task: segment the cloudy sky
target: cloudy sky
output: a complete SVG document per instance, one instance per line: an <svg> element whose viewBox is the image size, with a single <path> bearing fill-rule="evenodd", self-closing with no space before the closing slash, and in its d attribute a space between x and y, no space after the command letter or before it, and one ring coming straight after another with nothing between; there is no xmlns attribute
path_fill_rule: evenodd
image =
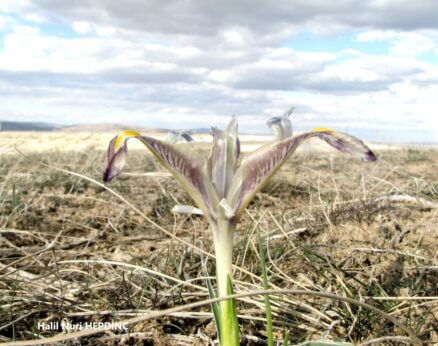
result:
<svg viewBox="0 0 438 346"><path fill-rule="evenodd" d="M153 127L186 128L214 125L224 126L230 115L237 114L242 132L267 132L265 122L268 117L281 114L292 105L298 106L293 121L296 129L303 130L318 126L328 126L366 138L381 141L438 141L438 1L434 0L340 0L335 2L324 0L265 1L259 0L223 1L95 0L91 1L27 0L0 0L0 120L40 121L64 124L112 122Z"/></svg>

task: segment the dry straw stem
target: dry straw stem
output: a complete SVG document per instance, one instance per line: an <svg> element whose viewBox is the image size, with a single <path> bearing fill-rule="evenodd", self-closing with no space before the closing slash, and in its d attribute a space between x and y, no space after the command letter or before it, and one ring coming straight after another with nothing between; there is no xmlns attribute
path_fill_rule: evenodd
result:
<svg viewBox="0 0 438 346"><path fill-rule="evenodd" d="M315 313L320 319L324 319L325 321L332 322L330 318L325 314L312 306L298 299L289 300L291 299L286 299L285 302L303 307L308 311ZM260 224L261 219L268 211L267 209L258 220L246 209L246 214L251 218L255 225L252 231L252 234L256 228L259 227L266 233L267 233ZM312 317L301 313L297 311L290 310L289 312L294 315L298 316L309 321L309 322L316 323L321 322L318 320L316 320ZM304 289L307 289L302 284L297 281L291 280L288 281L291 281ZM273 311L275 311L276 302L273 299L271 302ZM268 282L269 285L277 289L281 289L279 287ZM259 306L264 308L264 304L260 302ZM267 247L268 251L268 257L269 255L269 247ZM281 226L277 224L281 230ZM255 251L257 254L257 249ZM269 239L269 236L266 237Z"/></svg>
<svg viewBox="0 0 438 346"><path fill-rule="evenodd" d="M367 200L373 202L382 202L389 201L394 202L417 203L429 208L438 208L438 203L432 201L422 197L413 196L406 194L392 194L388 195L384 195ZM348 204L356 203L361 201L361 199L352 199L354 200L342 201L334 201L334 207L343 205ZM325 205L323 202L321 205Z"/></svg>
<svg viewBox="0 0 438 346"><path fill-rule="evenodd" d="M207 252L176 236L172 233L166 230L151 220L137 208L114 191L106 186L90 178L79 173L73 172L45 164L25 156L28 159L39 164L89 181L105 189L114 195L127 205L146 220L173 239L182 243L187 246L192 248L210 257L214 258L214 256ZM60 261L59 264L85 262L106 264L111 263L147 272L153 275L164 277L169 280L194 287L198 289L205 290L202 287L178 280L172 277L144 268L119 262L109 261L79 261ZM294 304L314 313L324 320L331 321L325 314L314 308L310 305L298 300L294 301L286 300L285 302ZM322 321L317 320L317 319L297 311L286 309L292 314L298 317L300 317L312 323L318 323L325 325ZM237 266L233 266L238 270L250 276L254 279L260 280L260 278L252 273L247 271L244 269ZM246 301L260 307L264 306L257 301ZM49 250L53 247L48 247L36 252L38 254ZM13 273L17 271L9 267L10 271L5 276ZM22 275L29 274L34 279L33 274L25 272ZM278 289L278 287L270 283L270 286ZM273 310L276 311L278 307L274 307ZM248 315L244 317L248 320ZM22 258L17 261L23 260L25 258ZM24 271L17 270L20 273Z"/></svg>
<svg viewBox="0 0 438 346"><path fill-rule="evenodd" d="M123 202L126 205L155 227L167 235L172 239L181 243L211 258L215 258L215 256L208 252L178 237L173 233L163 228L148 217L136 207L119 194L105 185L93 179L82 174L67 170L40 162L29 157L17 149L17 151L27 159L38 164L88 181L108 191ZM299 306L308 311L315 313L319 318L319 320L302 312L283 308L293 315L304 319L313 324L320 324L325 325L324 321L332 322L331 320L327 315L302 301L293 299L294 300L285 299L284 302ZM256 280L261 282L261 278L239 266L233 265L233 268L251 277ZM164 276L164 274L151 271L144 268L140 269L159 276ZM248 303L251 303L263 308L263 303L256 301L251 301ZM279 287L269 282L269 286L275 289L280 289ZM277 308L276 303L273 301L273 311L276 312ZM120 263L118 264L133 268L135 266ZM166 278L175 281L173 277L166 276ZM60 264L65 263L73 263L66 261L61 261ZM195 287L197 285L191 285Z"/></svg>
<svg viewBox="0 0 438 346"><path fill-rule="evenodd" d="M41 165L70 175L75 176L88 181L106 190L116 197L152 225L167 235L172 239L185 245L197 251L202 254L214 259L214 255L178 237L173 233L165 229L156 223L131 203L122 196L104 184L82 174L71 171L50 165L31 158L16 148L17 152L19 153L27 159ZM286 302L304 307L308 311L312 311L318 315L323 319L331 322L330 318L320 311L305 303L298 300L286 300ZM260 282L263 280L260 277L243 268L233 264L233 268L243 273ZM313 318L297 311L289 311L293 314L308 320L313 323L318 322ZM277 285L269 283L269 286L275 289L280 289Z"/></svg>
<svg viewBox="0 0 438 346"><path fill-rule="evenodd" d="M263 290L236 294L226 297L210 299L184 305L160 311L153 312L118 322L125 325L129 325L148 320L163 317L181 311L188 309L192 309L207 305L228 299L237 299L259 295L306 295L332 299L356 305L363 308L373 311L397 326L407 334L415 345L423 345L423 343L410 328L406 327L402 323L392 316L371 305L349 298L323 292L285 289L281 290ZM103 328L88 329L67 334L63 333L47 338L22 341L17 341L10 343L1 343L0 346L7 345L13 346L36 345L59 342L92 335L109 330L110 328Z"/></svg>
<svg viewBox="0 0 438 346"><path fill-rule="evenodd" d="M124 176L128 176L139 177L139 176L144 177L172 177L172 174L167 172L154 172L136 173L124 172L123 174Z"/></svg>
<svg viewBox="0 0 438 346"><path fill-rule="evenodd" d="M88 181L106 190L119 199L130 208L151 224L174 240L175 240L197 251L202 254L214 259L215 257L214 255L194 245L187 241L176 236L171 232L165 229L152 220L146 215L131 203L122 196L104 184L82 174L71 171L50 165L31 158L22 152L16 147L17 152L24 156L27 159L31 161L46 167L71 175L75 176ZM260 281L261 281L261 278L243 268L233 265L233 268L238 270ZM271 284L270 286L277 288L276 286Z"/></svg>
<svg viewBox="0 0 438 346"><path fill-rule="evenodd" d="M11 262L9 265L5 265L0 267L0 272L8 269L8 274L0 275L0 279L7 275L13 274L14 272L18 271L18 269L10 271L9 269L19 262L25 260L29 258L33 258L37 255L50 250L55 246L56 242L63 231L61 230L56 236L50 244L46 247L40 250L33 253L28 254L24 257L20 258L15 261ZM0 230L1 234L3 230ZM4 230L5 232L8 230Z"/></svg>
<svg viewBox="0 0 438 346"><path fill-rule="evenodd" d="M402 336L389 336L385 337L382 337L370 340L364 342L359 344L358 346L364 346L373 345L375 344L380 345L384 342L387 341L391 341L405 343L410 344L411 342L410 338Z"/></svg>
<svg viewBox="0 0 438 346"><path fill-rule="evenodd" d="M272 239L276 239L280 238L281 234L281 233L278 232L274 233L271 231L275 228L279 231L283 232L283 230L287 233L289 234L291 232L288 230L293 229L299 227L307 226L307 228L310 232L314 231L313 224L309 224L305 222L297 221L287 221L290 219L285 218L284 221L284 229L282 228L283 226L280 228L276 227L270 221L269 225L267 220L265 225L264 221L260 224L261 230L264 228L267 230L271 230L269 232L265 231L263 231L263 233L268 234L269 241L271 240L271 236L272 234ZM396 247L392 249L390 248L388 249L383 245L379 243L375 244L360 243L359 241L359 244L354 244L357 248L361 248L365 252L376 253L375 257L380 256L382 256L377 254L381 250L385 250L398 251L396 252L385 252L391 255L400 255L402 256L408 254L403 250L410 249L412 249L407 253L411 252L410 253L417 255L427 256L421 252L420 253L420 249L417 253L415 246L411 247L404 248L400 247L400 248ZM303 211L298 211L294 213L290 211L288 211L284 216L286 217L291 215L311 215L311 213L307 214L302 212ZM394 297L398 300L408 300L406 301L417 299L421 300L423 298L421 297ZM322 287L313 283L310 280L309 283L310 283L308 288L315 289L312 287L318 287L318 291L320 289L326 291L328 287ZM421 269L436 270L436 264L435 266L431 263L429 261L429 266L425 267L422 263L420 266ZM386 201L386 195L385 191L382 191L378 190L380 191L375 191L377 195L378 196L382 196L382 202ZM353 198L357 196L357 194L351 193L345 194L345 192L342 196L342 197L348 199ZM366 297L366 302L369 302L368 299L385 300L390 300L386 298L388 297ZM399 293L403 295L405 294L420 295L427 292L423 291L417 291L419 292L415 292L407 293L401 292ZM247 287L249 286L242 286L239 291L244 291L257 289L258 288ZM300 245L300 241L301 237L308 237L307 233L304 234L304 235L297 237L298 245ZM416 193L411 189L406 188L406 192L407 191L411 191L409 192L412 196L416 196ZM257 212L256 213L257 209L251 209L250 211L252 214L257 215L257 220L259 216ZM324 195L323 196L323 201L326 202L327 200L327 191L323 191ZM343 201L337 201L335 207L342 207ZM304 183L294 184L299 187L303 186L304 190L307 185L307 184ZM30 246L28 251L26 247L26 251L29 253L38 251L38 247L36 247L31 251L30 252ZM47 245L53 238L51 240L46 242L42 241L43 245L44 246L39 249L44 249ZM375 293L378 295L385 295L385 292L378 291L376 292L372 292L373 294ZM318 200L311 199L314 195L313 193L309 198L310 203L313 200L313 203L317 201ZM283 225L283 219L279 218L278 219L278 223L279 225ZM329 179L324 179L326 180L325 182L323 178L323 182L322 186L326 186ZM403 184L398 184L396 183L401 190L405 189L402 185ZM367 200L370 200L374 197L370 194L368 194L369 199ZM185 242L180 240L182 239L175 239L175 243L176 241L184 243ZM412 324L410 324L412 329L417 330L415 326ZM397 294L398 291L392 292L392 291L388 293L391 294ZM255 281L259 278L253 278L253 281L257 284L258 281ZM433 297L429 297L428 299L427 296L425 300L429 300L433 299ZM274 263L278 263L278 258L273 258L276 262ZM401 319L407 316L399 315L400 319ZM409 210L418 210L416 209L410 209L413 207L409 206ZM186 245L192 248L194 247L190 244ZM91 181L96 185L101 186L95 182ZM431 295L437 296L430 291ZM56 233L50 236L52 237L57 234ZM203 299L199 296L198 294L198 299ZM241 265L240 260L238 261L239 265ZM189 241L191 241L187 238L183 238ZM368 245L372 245L372 247L367 247ZM22 255L21 253L17 253L17 255ZM369 338L373 337L371 335L367 337ZM281 269L284 269L284 267L280 266ZM307 194L303 194L304 198ZM68 173L71 175L71 172L65 172ZM330 215L331 219L334 216ZM276 223L277 219L273 221ZM279 254L273 253L277 256ZM256 298L262 300L260 299L262 298L258 297ZM10 227L16 227L11 224L12 226ZM275 284L279 285L276 281ZM85 177L81 177L82 180ZM339 187L342 187L341 183ZM297 197L301 199L301 196ZM268 205L272 204L268 202ZM315 206L315 203L311 205ZM286 240L288 238L282 238ZM58 247L54 248L58 250ZM10 262L6 264L10 265ZM17 265L18 264L13 265L16 267ZM25 267L20 269L25 269L26 271ZM245 283L245 285L248 285L248 283ZM373 336L377 338L377 335ZM32 336L27 336L27 338L28 338ZM390 201L393 202L398 202L396 201ZM199 246L196 242L195 244ZM374 250L379 250L377 251L372 251ZM412 257L415 259L417 257ZM330 178L330 175L327 176ZM59 249L62 246L60 245ZM291 298L295 298L293 297L288 297ZM340 192L344 192L346 191L342 191ZM398 204L400 205L402 202ZM320 215L316 215L317 217ZM246 289L242 289L242 287L244 288ZM285 302L286 303L284 299L283 302ZM22 338L24 337L26 336L22 336ZM167 193L169 194L168 190ZM418 206L417 202L416 205ZM168 227L165 228L169 229ZM49 253L48 255L45 256L49 256ZM389 312L388 310L385 311ZM277 210L274 211L277 212ZM430 221L433 222L433 220ZM405 230L404 227L403 230ZM342 292L341 295L343 295ZM32 308L31 305L30 308ZM313 182L308 182L311 183ZM383 202L382 205L384 204ZM27 231L22 231L25 232ZM39 232L34 232L37 233ZM275 248L271 249L272 250ZM408 256L411 257L413 256ZM314 284L315 286L312 285Z"/></svg>

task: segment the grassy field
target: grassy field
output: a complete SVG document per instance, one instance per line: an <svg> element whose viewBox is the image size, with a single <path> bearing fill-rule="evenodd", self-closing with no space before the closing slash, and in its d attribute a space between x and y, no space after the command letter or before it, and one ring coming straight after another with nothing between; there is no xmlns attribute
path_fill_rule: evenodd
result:
<svg viewBox="0 0 438 346"><path fill-rule="evenodd" d="M138 315L208 299L205 276L215 277L213 261L198 249L212 253L212 240L206 221L200 216L174 214L170 211L175 204L192 204L190 198L172 178L164 176L143 176L144 172L162 172L163 168L147 152L134 145L124 175L108 186L139 209L135 211L103 187L90 181L40 164L61 168L100 181L104 164L104 147L112 135L68 134L0 134L0 343L52 336L61 332L61 327L42 330L40 326L63 320L73 323L122 321ZM331 293L373 305L401 322L425 342L438 343L438 151L433 149L401 148L394 150L379 150L377 163L364 163L343 155L324 152L302 151L291 157L282 169L253 201L239 225L234 247L235 283L237 292L262 289L261 272L256 236L258 230L266 249L269 280L272 288L311 290ZM305 295L271 296L275 338L280 341L288 330L291 343L322 338L366 344L393 345L409 344L409 339L403 330L375 312L341 301ZM111 330L82 338L79 344L209 345L216 339L210 306L203 306L130 325L128 330ZM238 301L239 320L245 345L264 345L266 333L263 297L255 296ZM206 144L196 144L199 157L208 155ZM16 144L28 157L15 152Z"/></svg>

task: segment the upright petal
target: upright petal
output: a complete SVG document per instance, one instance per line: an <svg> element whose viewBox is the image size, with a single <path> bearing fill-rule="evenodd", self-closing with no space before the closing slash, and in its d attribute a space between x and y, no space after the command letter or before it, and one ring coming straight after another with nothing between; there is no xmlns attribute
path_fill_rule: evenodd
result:
<svg viewBox="0 0 438 346"><path fill-rule="evenodd" d="M210 130L213 137L213 143L207 165L207 173L210 179L213 183L218 193L219 198L224 198L228 190L237 167L237 163L240 152L240 143L237 134L237 120L233 117L225 131L223 131L214 127Z"/></svg>
<svg viewBox="0 0 438 346"><path fill-rule="evenodd" d="M318 137L322 139L337 150L361 156L364 161L375 161L376 157L372 151L360 140L352 136L328 129L316 129L311 132L305 133L298 136L286 139L280 142L271 143L264 146L252 153L244 160L234 176L226 199L233 209L235 216L235 222L239 219L244 210L255 195L269 180L287 159L296 149L302 142L312 137Z"/></svg>
<svg viewBox="0 0 438 346"><path fill-rule="evenodd" d="M282 119L282 123L284 131L284 138L288 138L292 136L293 133L292 122L290 119L291 114L294 112L295 108L296 107L292 107L284 113Z"/></svg>
<svg viewBox="0 0 438 346"><path fill-rule="evenodd" d="M126 158L127 148L127 139L134 138L140 140L169 171L189 194L198 206L211 221L215 222L216 218L216 208L219 202L216 191L211 183L203 173L201 165L181 152L172 145L150 137L142 136L137 132L131 131L125 131L111 141L108 150L108 157L107 166L104 173L104 181L108 182L120 173L122 167L121 158Z"/></svg>

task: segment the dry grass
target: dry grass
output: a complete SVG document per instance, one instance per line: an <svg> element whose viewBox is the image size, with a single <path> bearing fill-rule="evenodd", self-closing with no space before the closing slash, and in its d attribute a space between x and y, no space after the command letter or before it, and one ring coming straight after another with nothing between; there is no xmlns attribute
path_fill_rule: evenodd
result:
<svg viewBox="0 0 438 346"><path fill-rule="evenodd" d="M174 203L191 204L190 199L172 178L140 176L144 172L163 170L145 151L131 151L126 174L110 186L133 204L150 219L178 238L169 237L106 190L88 181L39 165L10 150L0 157L0 339L5 342L51 336L61 332L38 330L38 322L59 321L66 318L73 322L90 322L119 321L145 312L161 310L207 298L205 275L214 276L213 261L197 249L212 253L212 243L207 223L201 217L171 214ZM314 290L328 292L366 302L388 313L413 330L422 341L438 342L438 235L437 231L438 211L437 150L401 149L379 152L379 161L374 164L365 164L344 156L302 152L292 157L277 176L253 201L239 227L235 241L236 291L261 289L259 258L255 234L260 230L267 248L268 276L273 288ZM373 312L352 304L320 297L284 295L272 298L275 335L279 340L288 329L293 342L322 338L359 342L389 336L406 336L398 327ZM122 330L107 331L81 339L81 344L160 344L205 345L216 338L209 307L203 307L192 311L184 311L131 325L128 333ZM33 159L100 180L104 153L94 142L77 141L85 150L32 153ZM240 321L246 344L263 344L265 329L262 297L246 297L239 302ZM380 344L396 345L407 341L402 339L381 339ZM34 141L56 149L39 135L34 135ZM199 154L205 154L205 145L200 145ZM195 246L182 245L179 239Z"/></svg>

